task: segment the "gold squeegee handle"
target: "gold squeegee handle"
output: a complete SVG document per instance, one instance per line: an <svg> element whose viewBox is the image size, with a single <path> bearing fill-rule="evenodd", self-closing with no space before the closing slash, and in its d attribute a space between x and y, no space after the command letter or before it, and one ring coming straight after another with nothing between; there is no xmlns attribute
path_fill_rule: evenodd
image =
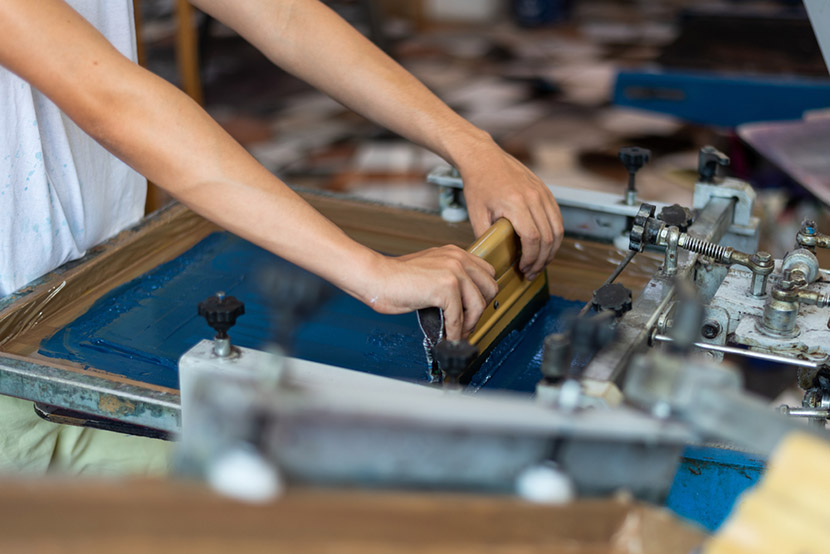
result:
<svg viewBox="0 0 830 554"><path fill-rule="evenodd" d="M495 268L495 277L500 289L494 300L485 309L477 325L469 337L469 343L478 346L480 352L484 351L510 324L536 294L543 288L547 288L547 275L544 270L532 281L526 280L517 267L521 253L520 241L508 219L500 218L466 250L485 260Z"/></svg>
<svg viewBox="0 0 830 554"><path fill-rule="evenodd" d="M467 251L485 260L495 268L495 273L497 278L502 275L511 267L517 263L520 251L518 238L511 223L506 218L500 218L490 228L469 247Z"/></svg>

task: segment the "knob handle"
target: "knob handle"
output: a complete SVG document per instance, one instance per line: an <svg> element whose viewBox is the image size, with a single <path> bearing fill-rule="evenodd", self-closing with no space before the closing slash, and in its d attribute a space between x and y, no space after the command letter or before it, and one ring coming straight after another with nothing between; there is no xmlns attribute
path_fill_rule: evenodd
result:
<svg viewBox="0 0 830 554"><path fill-rule="evenodd" d="M664 222L669 227L675 226L682 232L686 232L693 222L693 215L690 209L679 205L680 204L672 204L674 205L664 207L658 216L658 219Z"/></svg>
<svg viewBox="0 0 830 554"><path fill-rule="evenodd" d="M642 203L634 219L629 235L629 249L638 252L642 252L650 240L650 223L656 211L656 206L646 203Z"/></svg>
<svg viewBox="0 0 830 554"><path fill-rule="evenodd" d="M719 166L726 166L730 165L730 158L723 153L712 146L704 146L699 153L699 162L698 169L700 182L707 183L713 183Z"/></svg>
<svg viewBox="0 0 830 554"><path fill-rule="evenodd" d="M595 311L599 312L608 311L613 311L618 317L631 310L632 304L632 291L621 284L617 283L604 285L593 292L592 305Z"/></svg>
<svg viewBox="0 0 830 554"><path fill-rule="evenodd" d="M478 355L478 348L465 341L458 341L444 340L437 345L434 350L434 356L447 381L453 383L457 383L467 369L471 365Z"/></svg>
<svg viewBox="0 0 830 554"><path fill-rule="evenodd" d="M224 292L219 292L198 304L198 314L206 319L208 325L214 329L217 333L216 339L224 339L228 338L227 331L235 325L237 318L245 313L244 304L233 296L226 296Z"/></svg>
<svg viewBox="0 0 830 554"><path fill-rule="evenodd" d="M651 153L649 149L634 146L630 147L624 147L619 150L619 158L630 174L634 174L646 164L650 161Z"/></svg>
<svg viewBox="0 0 830 554"><path fill-rule="evenodd" d="M640 147L632 146L630 147L624 147L619 150L618 157L625 167L629 174L628 187L626 197L626 204L633 205L636 200L636 174L644 165L650 161L651 155L650 150Z"/></svg>

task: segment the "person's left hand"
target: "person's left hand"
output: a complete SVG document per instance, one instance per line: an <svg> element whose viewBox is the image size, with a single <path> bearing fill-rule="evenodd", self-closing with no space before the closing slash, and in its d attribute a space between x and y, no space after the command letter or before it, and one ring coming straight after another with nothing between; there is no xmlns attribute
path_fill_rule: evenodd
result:
<svg viewBox="0 0 830 554"><path fill-rule="evenodd" d="M553 195L545 184L523 164L494 144L492 151L483 154L479 152L467 162L459 165L464 184L464 193L470 219L474 233L478 237L497 220L503 217L509 220L521 240L522 254L519 267L527 279L533 279L551 262L563 239L564 231L560 209Z"/></svg>

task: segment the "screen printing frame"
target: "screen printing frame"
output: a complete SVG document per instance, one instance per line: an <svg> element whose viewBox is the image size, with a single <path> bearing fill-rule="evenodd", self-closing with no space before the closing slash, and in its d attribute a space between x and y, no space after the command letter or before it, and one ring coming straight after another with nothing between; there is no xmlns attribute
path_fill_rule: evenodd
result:
<svg viewBox="0 0 830 554"><path fill-rule="evenodd" d="M185 252L218 227L181 205L174 204L153 214L138 224L90 251L84 258L67 264L0 301L0 393L76 412L169 433L176 433L180 426L180 399L178 390L132 380L100 368L86 368L79 364L45 357L36 352L41 341L83 313L97 300L116 287ZM362 244L389 254L398 255L447 244L465 247L474 239L470 223L447 223L435 213L366 202L335 195L304 192L305 199ZM574 300L587 300L614 266L598 267L597 259L612 260L617 253L612 245L566 239L557 259L548 269L548 278L557 295ZM641 267L635 266L620 280L636 291L646 283L657 265L644 259Z"/></svg>

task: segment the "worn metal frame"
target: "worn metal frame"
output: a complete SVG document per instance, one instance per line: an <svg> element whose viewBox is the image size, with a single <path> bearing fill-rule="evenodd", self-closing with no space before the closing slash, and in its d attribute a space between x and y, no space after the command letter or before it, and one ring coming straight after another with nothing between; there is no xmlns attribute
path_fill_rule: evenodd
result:
<svg viewBox="0 0 830 554"><path fill-rule="evenodd" d="M652 331L673 300L676 292L675 282L680 279L691 279L704 284L704 288L709 288L723 278L721 269L711 266L698 266L699 255L681 249L677 256L677 272L672 278L660 272L656 273L632 304L632 310L624 315L619 322L617 339L610 345L599 352L586 367L582 375L584 381L620 384L633 356L648 349ZM688 235L708 241L719 242L733 225L735 202L732 198L712 197L698 214L694 223L688 230Z"/></svg>
<svg viewBox="0 0 830 554"><path fill-rule="evenodd" d="M100 368L84 368L77 364L39 356L35 353L41 340L76 317L110 290L175 257L218 228L181 205L174 205L156 213L132 228L92 250L83 258L65 265L14 294L0 300L0 393L90 415L174 433L179 425L179 391L130 380ZM474 240L469 223L447 223L435 213L358 201L338 196L300 191L303 197L357 241L387 254L401 254L445 244L468 245ZM556 262L548 268L550 282L557 283L557 294L582 301L603 278L593 257L586 257L585 248L573 248L573 239L567 239ZM629 286L641 287L651 273L654 261L643 259L646 263L635 266L624 278ZM595 244L597 260L605 260L613 254L611 247Z"/></svg>

